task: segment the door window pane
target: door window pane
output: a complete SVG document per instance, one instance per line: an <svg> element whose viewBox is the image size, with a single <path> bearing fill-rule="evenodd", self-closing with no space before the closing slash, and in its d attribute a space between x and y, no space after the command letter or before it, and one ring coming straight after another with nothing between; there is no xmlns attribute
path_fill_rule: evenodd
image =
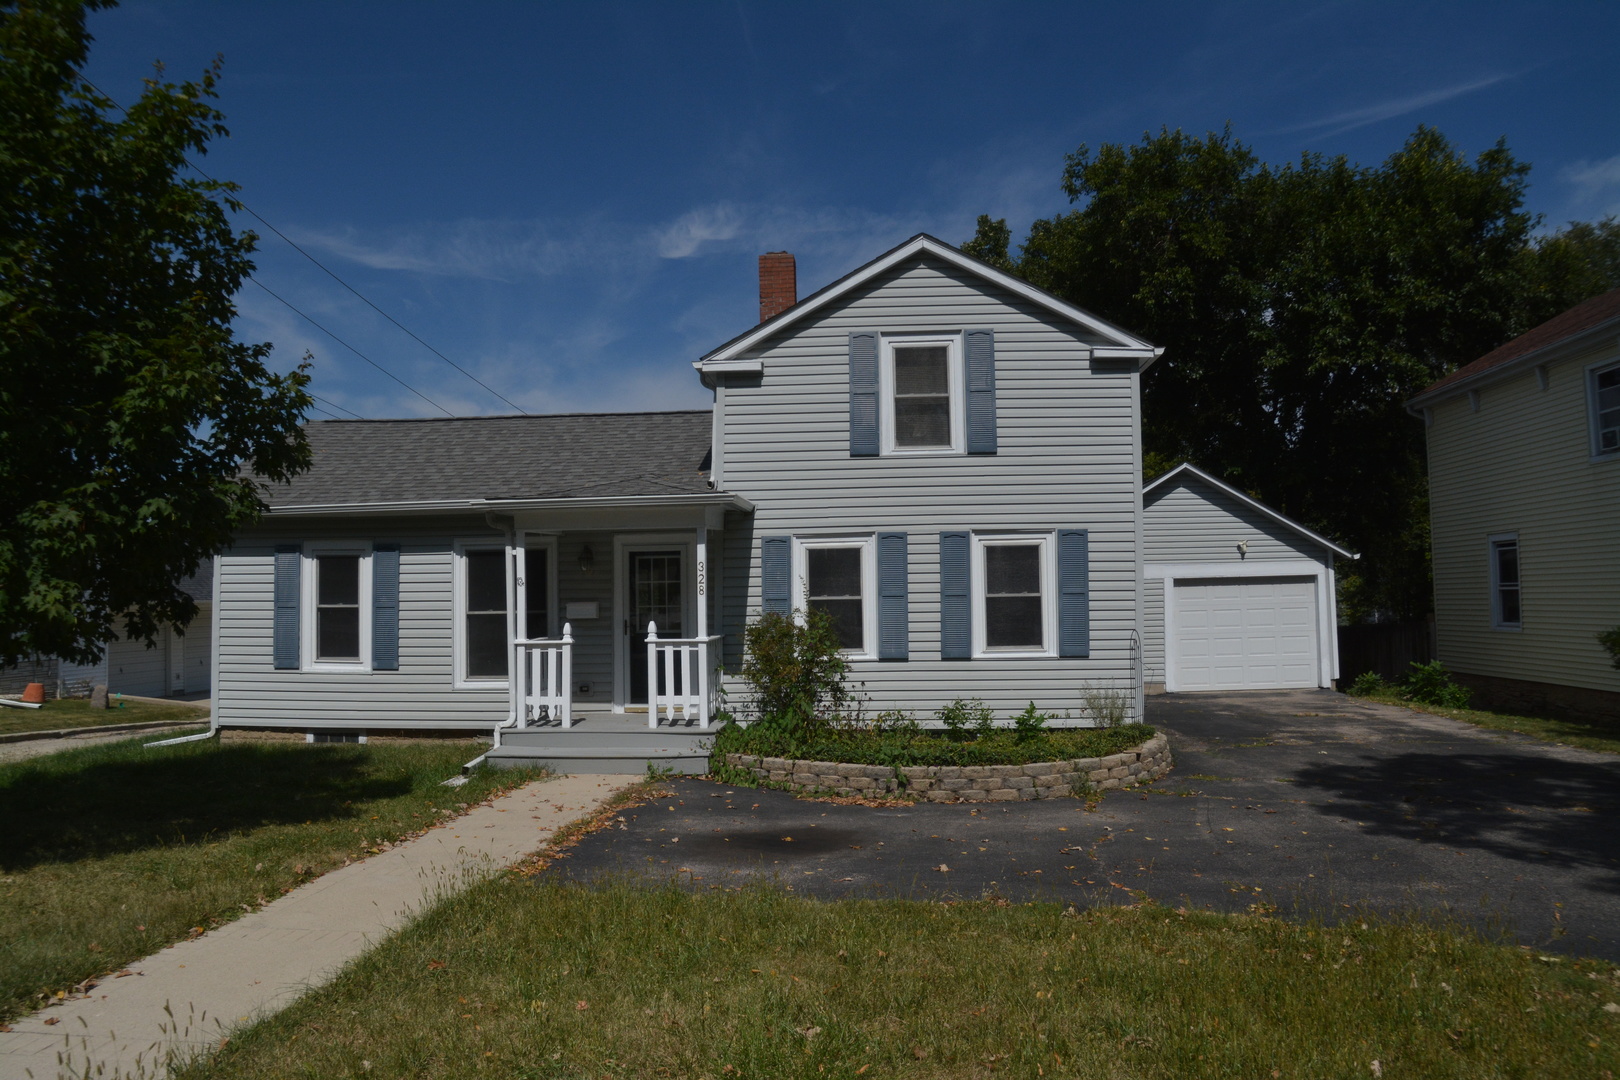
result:
<svg viewBox="0 0 1620 1080"><path fill-rule="evenodd" d="M531 549L526 552L526 599L525 636L530 639L543 639L551 636L549 618L550 609L548 592L549 576L548 549Z"/></svg>
<svg viewBox="0 0 1620 1080"><path fill-rule="evenodd" d="M505 679L508 671L508 653L506 637L506 601L505 552L501 550L467 551L464 556L465 614L465 679L486 678Z"/></svg>
<svg viewBox="0 0 1620 1080"><path fill-rule="evenodd" d="M864 651L864 616L862 590L862 548L851 547L810 548L806 550L807 576L806 591L808 608L823 611L830 616L841 647L848 650Z"/></svg>
<svg viewBox="0 0 1620 1080"><path fill-rule="evenodd" d="M1042 593L1041 547L1037 544L985 544L984 549L985 597L985 647L992 649L1039 649L1044 647L1044 607Z"/></svg>
<svg viewBox="0 0 1620 1080"><path fill-rule="evenodd" d="M893 349L895 446L907 448L949 448L951 440L948 350L945 346L922 346L918 347L897 347Z"/></svg>
<svg viewBox="0 0 1620 1080"><path fill-rule="evenodd" d="M356 555L323 555L316 559L317 594L316 601L316 659L321 661L360 662L360 640L359 575L361 558Z"/></svg>

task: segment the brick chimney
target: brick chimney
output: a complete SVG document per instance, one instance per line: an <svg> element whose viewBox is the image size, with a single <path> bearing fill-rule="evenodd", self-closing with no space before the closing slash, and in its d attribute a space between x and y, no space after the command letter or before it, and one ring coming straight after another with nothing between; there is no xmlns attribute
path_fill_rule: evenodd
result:
<svg viewBox="0 0 1620 1080"><path fill-rule="evenodd" d="M790 252L768 252L759 257L759 279L760 323L765 322L797 303L795 258Z"/></svg>

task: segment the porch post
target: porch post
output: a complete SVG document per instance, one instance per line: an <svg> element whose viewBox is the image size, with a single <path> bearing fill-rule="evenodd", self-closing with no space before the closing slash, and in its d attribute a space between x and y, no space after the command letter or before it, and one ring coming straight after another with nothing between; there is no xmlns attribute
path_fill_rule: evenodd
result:
<svg viewBox="0 0 1620 1080"><path fill-rule="evenodd" d="M708 684L709 680L710 652L709 643L705 640L708 636L708 598L709 578L707 525L698 525L695 532L696 588L696 637L701 640L694 651L697 667L696 680L699 725L707 728L709 719ZM683 678L690 678L689 672L682 672Z"/></svg>
<svg viewBox="0 0 1620 1080"><path fill-rule="evenodd" d="M517 718L516 727L526 727L529 721L524 700L525 696L523 687L527 673L524 669L525 654L515 643L523 635L526 606L526 533L514 525L512 550L509 554L508 564L513 568L509 583L508 615L509 693L512 703L512 715Z"/></svg>

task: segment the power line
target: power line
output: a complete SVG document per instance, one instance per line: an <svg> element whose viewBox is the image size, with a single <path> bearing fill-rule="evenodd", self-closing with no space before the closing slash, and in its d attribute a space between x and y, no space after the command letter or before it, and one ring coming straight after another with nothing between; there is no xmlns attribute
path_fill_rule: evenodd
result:
<svg viewBox="0 0 1620 1080"><path fill-rule="evenodd" d="M256 278L249 278L253 283L347 349L403 387L442 412L448 417L455 417L452 412L406 382L338 336L312 317L272 290Z"/></svg>
<svg viewBox="0 0 1620 1080"><path fill-rule="evenodd" d="M529 415L527 411L486 384L414 333L348 283L238 198L232 198L236 204L355 296L440 359L520 414ZM255 278L249 277L255 284L358 356L449 416L455 415L363 354ZM80 80L126 115L128 111L81 73ZM186 164L210 183L220 183L187 156Z"/></svg>
<svg viewBox="0 0 1620 1080"><path fill-rule="evenodd" d="M334 402L311 393L310 396L324 405L347 414L354 419L365 419L361 415L346 407L340 405Z"/></svg>

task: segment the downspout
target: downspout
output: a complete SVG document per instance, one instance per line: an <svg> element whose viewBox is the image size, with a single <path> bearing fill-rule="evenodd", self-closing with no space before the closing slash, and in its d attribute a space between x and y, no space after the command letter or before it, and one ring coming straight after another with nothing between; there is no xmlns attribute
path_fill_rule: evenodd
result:
<svg viewBox="0 0 1620 1080"><path fill-rule="evenodd" d="M501 737L503 730L514 727L519 719L516 672L510 669L512 658L509 651L509 705L507 718L492 728L492 746L489 750L461 766L461 773L464 777L485 761L489 754L501 746ZM509 556L516 543L515 519L507 518L505 524L501 524L494 512L486 511L484 519L487 526L503 534ZM514 591L511 585L511 568L510 557L506 560L508 588L507 606L508 648L515 637Z"/></svg>
<svg viewBox="0 0 1620 1080"><path fill-rule="evenodd" d="M218 726L217 713L211 710L209 731L203 733L152 742L143 744L148 749L206 740L214 738L218 733Z"/></svg>

